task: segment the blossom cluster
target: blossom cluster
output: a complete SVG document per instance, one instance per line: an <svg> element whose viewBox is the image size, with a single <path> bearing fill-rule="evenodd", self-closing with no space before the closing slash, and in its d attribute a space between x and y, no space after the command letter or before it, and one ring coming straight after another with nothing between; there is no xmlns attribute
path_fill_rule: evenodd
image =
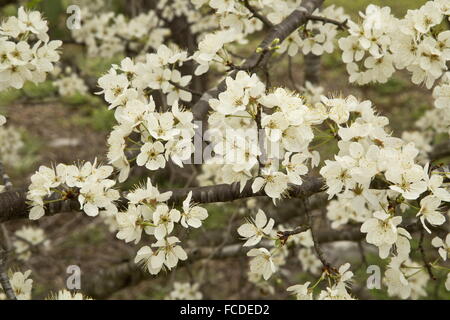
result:
<svg viewBox="0 0 450 320"><path fill-rule="evenodd" d="M170 34L170 30L162 26L162 22L153 10L139 15L130 19L126 18L123 14L117 14L111 11L103 12L99 12L91 11L88 6L82 6L81 16L83 17L80 28L73 28L71 31L75 41L86 45L88 55L109 58L121 53L125 53L129 50L136 52L145 52L151 49L157 48L165 39Z"/></svg>
<svg viewBox="0 0 450 320"><path fill-rule="evenodd" d="M210 128L210 134L205 138L210 140L215 154L213 158L207 160L207 164L222 164L220 177L228 184L237 181L241 183L241 188L245 186L245 182L256 175L252 188L256 192L263 188L267 195L274 199L279 199L288 187L288 183L302 184L301 176L308 172L306 164L309 160L314 167L318 161L318 152L309 152L308 147L314 136L312 129L312 125L321 123L328 116L320 109L306 106L299 95L283 88L278 88L267 94L265 86L255 74L251 76L243 71L239 71L234 79L230 77L226 78L227 90L219 94L218 99L212 99L208 102L213 110L208 120ZM282 167L285 171L278 170L279 161L282 161ZM259 119L261 126L257 127Z"/></svg>
<svg viewBox="0 0 450 320"><path fill-rule="evenodd" d="M325 23L318 21L309 20L305 25L296 32L293 33L280 44L279 52L282 53L287 52L291 56L295 56L300 50L305 55L311 53L319 56L325 53L331 53L334 51L335 41L338 31L338 26L331 23ZM316 9L312 14L312 15L342 22L350 18L344 12L343 8L332 5L322 9Z"/></svg>
<svg viewBox="0 0 450 320"><path fill-rule="evenodd" d="M210 22L214 23L222 29L234 29L236 34L240 34L239 38L244 39L245 36L262 29L263 25L260 20L253 16L253 14L245 4L241 1L221 1L213 0L209 1L199 0L192 0L193 4L199 9L203 6L207 6L216 11L216 15L213 15L216 19ZM259 2L252 3L253 8L259 10L267 8L266 4Z"/></svg>
<svg viewBox="0 0 450 320"><path fill-rule="evenodd" d="M392 261L401 260L397 263L390 263L390 272L386 274L385 281L388 285L390 294L405 297L415 296L412 292L423 295L423 286L427 283L423 275L409 275L422 280L417 284L420 288L413 289L413 285L403 282L405 287L401 293L393 289L396 285L397 275L407 275L399 269L408 258L411 250L411 234L401 226L405 212L413 207L426 232L431 233L430 226L439 226L445 222L446 218L440 210L442 203L450 201L450 192L444 183L445 173L432 168L427 164L420 166L415 160L419 153L413 142L408 143L399 138L392 137L386 129L388 122L387 118L376 115L370 101L359 102L351 96L344 99L340 98L332 100L324 98L323 104L340 105L342 118L338 123L339 151L334 160L325 160L325 164L320 171L326 182L330 199L337 196L328 206L328 217L332 222L331 227L338 228L351 222L362 223L361 232L366 233L366 241L378 247L380 258L385 259L390 257ZM375 188L373 183L379 179L384 187ZM394 245L396 251L391 251Z"/></svg>
<svg viewBox="0 0 450 320"><path fill-rule="evenodd" d="M419 152L414 143L393 136L388 130L389 120L385 117L379 116L370 101L360 101L353 96L328 98L322 95L321 100L315 104L316 111L321 110L322 118L320 123L326 120L337 141L339 151L333 160L326 160L319 172L325 179L330 202L327 209L332 228L339 229L343 226L354 223L361 223L361 232L365 234L367 243L378 246L380 258L390 260L383 282L387 285L389 295L415 299L426 294L424 290L430 276L418 264L410 259L412 234L402 225L405 215L413 209L426 232L432 233L431 228L441 225L447 220L440 208L446 202L450 202L450 193L444 180L449 174L431 167L428 163L420 165L417 160ZM271 285L261 285L260 277L266 280L280 268L288 253L275 243L277 239L273 232L274 220L268 218L260 209L255 218L242 225L237 231L245 240L244 247L263 243L262 247L251 249L247 255L251 257L249 279L262 289L271 291ZM272 94L255 94L257 85L248 86L252 89L247 99L243 93L237 94L237 98L231 95L230 88L237 86L231 79L227 79L227 90L224 95L210 102L213 109L223 117L209 124L217 129L227 121L226 115L244 115L235 126L253 122L251 109L246 107L246 99L256 101L268 108L267 97ZM317 259L313 251L313 242L310 236L302 235L303 243L298 255L305 271L318 275L323 263ZM319 294L318 299L352 299L351 295L346 291L346 286L337 282ZM312 299L312 291L306 283L289 289L296 292L298 299ZM447 259L448 244L439 238L434 238L433 245L438 248L443 261ZM287 186L287 182L276 179L273 173L268 182L280 187L281 193ZM291 110L289 120L295 121L295 111ZM289 106L289 101L285 100L278 105ZM252 185L256 186L261 181L259 176ZM264 189L270 197L273 189ZM300 100L291 105L303 106ZM276 89L273 94L281 93L283 89ZM291 178L288 182L296 184L296 180ZM309 170L305 167L301 174L305 174ZM258 164L247 159L245 163ZM265 133L270 139L271 131ZM304 163L296 159L295 164Z"/></svg>
<svg viewBox="0 0 450 320"><path fill-rule="evenodd" d="M146 185L139 187L127 194L126 198L130 201L127 210L118 212L115 216L117 225L117 238L129 242L134 241L135 244L139 243L143 233L154 237L156 241L150 246L143 246L137 253L135 260L136 263L142 263L151 274L157 274L164 268L171 269L175 267L179 261L183 261L187 259L187 254L180 244L180 239L172 234L177 224L179 224L184 228L197 228L201 227L202 223L208 216L207 210L197 205L191 201L192 197L192 191L188 194L182 205L181 211L175 208L170 208L166 202L170 199L172 192L160 193L156 187L152 185L151 180L148 179Z"/></svg>
<svg viewBox="0 0 450 320"><path fill-rule="evenodd" d="M31 206L29 217L32 220L36 220L45 215L45 210L48 205L52 203L68 200L78 200L81 210L85 212L88 216L96 216L103 210L113 213L118 211L114 202L118 200L120 196L118 191L113 188L115 184L115 180L109 179L113 172L113 167L110 166L98 165L95 160L94 163L88 162L78 165L71 165L59 164L53 168L42 166L39 169L31 178L31 183L28 190L27 197Z"/></svg>
<svg viewBox="0 0 450 320"><path fill-rule="evenodd" d="M389 7L380 7L373 5L369 5L364 13L360 14L362 19L362 23L349 22L349 36L339 39L339 45L343 52L342 56L343 62L347 64L347 70L350 76L349 82L355 82L361 85L373 82L386 82L397 69L407 69L412 75L412 82L416 84L424 83L430 89L437 79L441 77L447 69L446 63L450 58L450 31L441 31L440 26L450 14L448 0L427 1L423 6L415 10L409 10L403 19L399 19L393 16Z"/></svg>
<svg viewBox="0 0 450 320"><path fill-rule="evenodd" d="M22 7L20 7L17 16L11 16L0 24L0 55L2 58L0 62L0 91L12 87L18 89L22 88L26 81L31 81L35 83L43 82L46 78L46 74L53 71L54 67L54 63L58 61L60 57L57 50L63 43L57 40L50 41L48 34L48 27L47 22L42 17L40 12L36 11L27 11Z"/></svg>
<svg viewBox="0 0 450 320"><path fill-rule="evenodd" d="M262 210L258 210L255 219L251 219L238 228L238 233L246 241L242 246L254 246L260 244L260 248L253 248L247 252L247 256L251 257L250 264L249 280L257 285L261 288L270 292L274 289L269 285L263 286L260 280L260 276L266 281L285 264L289 251L286 244L278 244L279 238L273 228L275 222L272 218L268 219L266 215ZM314 274L321 274L320 279L315 285L316 287L322 280L329 279L329 284L320 294L317 298L326 300L333 299L345 299L349 300L353 299L347 290L347 282L353 277L353 273L349 271L350 265L349 263L342 265L337 272L321 271L322 264L315 256L312 252L313 242L311 230L307 230L287 239L289 242L302 247L298 252L298 256L303 266L304 271L309 271ZM292 292L296 295L297 299L312 300L312 288L308 288L311 283L308 282L302 285L291 286L287 290ZM278 230L278 234L283 231L284 227L279 225Z"/></svg>
<svg viewBox="0 0 450 320"><path fill-rule="evenodd" d="M120 171L119 182L125 181L128 176L131 162L127 156L128 152L139 151L135 159L137 166L144 166L150 170L156 170L165 167L169 159L179 166L183 167L183 161L190 159L191 155L194 151L194 146L192 142L196 127L193 121L193 114L178 105L178 98L191 99L191 94L173 86L170 82L183 84L191 78L182 77L178 71L169 69L167 64L174 64L184 61L186 57L186 52L180 52L176 54L166 46L161 46L156 54L148 54L146 63L135 63L129 58L124 59L120 66L115 66L105 75L99 79L99 84L110 109L115 109L115 117L118 123L113 129L108 140L109 147L108 158L111 164ZM157 108L152 96L148 95L148 91L153 89L168 93L166 102L171 102L171 109L163 107Z"/></svg>

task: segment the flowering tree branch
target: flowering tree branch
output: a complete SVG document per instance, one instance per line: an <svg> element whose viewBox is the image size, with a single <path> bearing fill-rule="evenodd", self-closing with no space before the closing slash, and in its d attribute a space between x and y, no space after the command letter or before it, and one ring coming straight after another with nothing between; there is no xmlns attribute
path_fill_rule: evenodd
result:
<svg viewBox="0 0 450 320"><path fill-rule="evenodd" d="M309 15L308 18L308 20L313 21L317 21L325 23L330 23L336 25L340 30L344 30L348 28L347 24L348 20L349 19L345 19L343 22L325 17L313 15Z"/></svg>
<svg viewBox="0 0 450 320"><path fill-rule="evenodd" d="M253 17L254 17L260 20L266 27L271 28L273 27L273 25L271 21L266 17L263 15L255 8L249 3L249 0L243 0L243 3L248 10L252 13Z"/></svg>
<svg viewBox="0 0 450 320"><path fill-rule="evenodd" d="M199 92L189 88L181 86L181 85L175 82L170 80L169 83L171 84L178 89L182 90L183 91L189 92L194 95L197 96L202 96L202 93Z"/></svg>
<svg viewBox="0 0 450 320"><path fill-rule="evenodd" d="M323 0L303 0L300 6L295 10L279 24L272 26L268 34L258 47L259 50L249 57L239 68L241 70L252 70L258 67L265 65L272 53L271 46L277 38L280 43L285 39L293 32L308 21L308 17L314 10L322 5ZM218 86L204 93L200 100L196 102L192 109L195 117L198 121L204 119L209 109L209 100L212 98L217 97L219 93L224 91L227 88L224 80ZM230 74L234 77L237 73L237 69Z"/></svg>
<svg viewBox="0 0 450 320"><path fill-rule="evenodd" d="M188 193L192 191L192 201L200 204L222 202L228 202L240 199L255 197L262 197L267 196L264 190L253 192L251 187L254 180L249 180L241 193L240 183L226 184L221 184L212 186L176 189L166 191L172 191L172 195L168 203L180 203L187 197ZM0 194L0 222L24 218L28 218L29 208L26 198L26 190L16 190L14 191L8 191ZM303 197L304 196L308 197L323 190L324 184L322 179L314 177L310 177L305 180L301 186L291 185L287 196L291 198ZM78 201L74 200L64 200L66 201L53 202L46 205L45 210L47 216L49 216L64 212L79 211L80 207ZM122 197L121 202L127 201Z"/></svg>

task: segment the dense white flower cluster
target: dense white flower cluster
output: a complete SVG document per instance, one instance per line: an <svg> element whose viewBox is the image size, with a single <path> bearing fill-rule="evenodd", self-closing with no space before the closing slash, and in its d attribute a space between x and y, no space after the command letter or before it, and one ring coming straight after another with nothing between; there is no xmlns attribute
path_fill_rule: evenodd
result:
<svg viewBox="0 0 450 320"><path fill-rule="evenodd" d="M206 5L215 10L219 19L218 23L220 30L212 33L205 33L199 45L199 50L194 53L193 59L199 64L194 75L200 75L206 73L212 63L219 67L223 65L228 65L232 60L224 46L225 44L245 43L248 35L262 29L264 23L257 19L243 1L212 1L194 1L193 3L199 8ZM278 46L274 48L282 53L287 51L290 56L296 55L300 50L305 54L312 53L316 55L333 52L338 27L334 24L327 24L311 20L303 27L293 33ZM279 23L293 11L299 4L295 1L281 1L267 0L263 1L248 1L252 9L258 11L267 16L268 20L275 24ZM318 9L313 12L314 15L332 19L344 20L349 17L343 13L343 9L332 5L322 10Z"/></svg>
<svg viewBox="0 0 450 320"><path fill-rule="evenodd" d="M152 184L149 178L146 185L138 188L131 192L126 196L129 201L129 205L126 211L121 211L116 214L117 229L118 229L117 238L121 239L127 242L134 241L136 245L141 239L143 232L153 236L157 241L150 246L144 246L137 253L135 260L136 263L143 263L151 274L158 274L164 266L170 270L176 266L180 260L183 261L187 259L187 255L183 248L179 245L180 241L176 236L170 236L178 223L186 229L190 227L195 228L201 227L202 223L208 216L207 210L192 203L192 193L188 194L182 206L182 211L169 207L165 202L170 199L172 192L161 193Z"/></svg>
<svg viewBox="0 0 450 320"><path fill-rule="evenodd" d="M32 251L35 247L39 246L45 250L49 249L50 245L50 240L46 238L44 230L40 228L30 227L25 226L18 230L14 234L16 239L12 243L16 254L19 260L28 261L31 256Z"/></svg>
<svg viewBox="0 0 450 320"><path fill-rule="evenodd" d="M37 172L31 178L31 183L28 190L27 198L32 206L29 217L32 220L36 220L45 215L45 208L51 203L73 199L77 199L80 205L80 209L85 212L88 216L97 216L102 209L111 213L118 212L114 203L120 196L118 191L113 188L116 182L109 178L113 172L113 167L98 165L95 160L94 163L88 162L78 165L70 165L58 164L56 168L52 168L41 166Z"/></svg>
<svg viewBox="0 0 450 320"><path fill-rule="evenodd" d="M125 53L129 50L136 52L145 52L150 49L154 49L161 45L165 39L170 34L170 30L162 26L162 22L158 17L155 12L151 10L130 19L126 18L123 14L117 14L111 11L105 12L99 12L91 11L88 6L83 6L81 14L82 18L80 28L71 28L73 38L78 42L86 45L89 56L112 57L121 53Z"/></svg>
<svg viewBox="0 0 450 320"><path fill-rule="evenodd" d="M215 10L217 14L216 17L218 18L216 23L223 29L234 28L236 33L240 33L245 36L254 32L262 29L263 25L260 20L253 16L253 14L245 5L242 1L229 0L225 1L221 1L213 0L209 1L197 0L193 0L194 5L199 9L203 6L206 5ZM268 9L268 1L263 2L259 1L256 2L252 2L252 7L257 10L261 10Z"/></svg>
<svg viewBox="0 0 450 320"><path fill-rule="evenodd" d="M295 56L300 50L304 55L311 53L315 55L321 55L325 53L331 53L334 51L335 41L338 31L338 26L334 24L310 20L304 27L300 28L298 32L294 32L281 43L279 51L280 53L287 52L291 56ZM343 8L332 5L322 9L316 9L313 13L314 16L323 17L338 21L344 21L350 18L344 12Z"/></svg>
<svg viewBox="0 0 450 320"><path fill-rule="evenodd" d="M416 122L416 126L427 136L433 137L434 135L443 133L446 134L450 134L450 114L444 109L434 108L426 111L420 119Z"/></svg>
<svg viewBox="0 0 450 320"><path fill-rule="evenodd" d="M198 48L199 50L195 52L192 58L199 64L195 71L196 76L202 75L208 71L210 66L213 62L223 64L228 60L224 57L224 53L220 54L222 51L225 44L232 42L236 40L236 30L232 28L229 29L217 31L218 32L206 34L199 44Z"/></svg>
<svg viewBox="0 0 450 320"><path fill-rule="evenodd" d="M235 79L230 77L226 78L227 90L219 94L218 98L209 101L213 111L208 120L210 128L209 135L205 138L210 140L215 154L210 163L223 165L218 175L228 184L237 181L241 182L241 187L245 186L245 182L260 172L261 176L254 180L252 187L255 192L262 189L274 200L280 198L290 183L299 185L303 183L300 176L305 174L308 170L306 165L309 161L313 167L318 163L318 152L309 152L308 147L314 136L311 125L320 124L327 116L323 109L306 106L300 96L283 88L278 88L267 94L265 86L256 75L249 76L245 71L239 71ZM280 160L284 171L278 170ZM262 122L258 129L257 118Z"/></svg>
<svg viewBox="0 0 450 320"><path fill-rule="evenodd" d="M152 184L150 178L145 185L137 188L126 195L129 204L125 211L118 211L114 203L119 199L119 192L113 188L116 181L109 179L114 169L110 166L99 166L95 163L87 162L81 166L58 164L56 168L40 167L38 172L31 177L32 183L29 188L27 196L32 205L30 212L30 219L35 220L45 215L45 207L51 203L72 199L78 199L81 208L88 216L97 216L100 212L115 219L114 227L117 231L117 238L129 242L134 241L136 245L141 240L142 232L155 237L156 241L151 247L145 246L140 249L135 259L136 263L143 262L151 274L157 274L164 266L170 269L176 266L179 260L187 260L187 254L178 243L181 241L175 236L170 236L177 223L186 228L199 228L208 216L207 210L192 203L192 191L188 194L182 205L182 211L170 207L165 203L171 198L171 192L161 193Z"/></svg>
<svg viewBox="0 0 450 320"><path fill-rule="evenodd" d="M254 248L247 252L247 256L251 257L250 263L249 280L263 290L272 293L274 289L269 284L261 282L260 278L267 280L284 265L289 252L286 242L280 243L279 235L283 233L285 226L278 226L278 233L273 232L274 219L268 219L262 210L258 210L256 218L242 225L238 228L238 232L246 241L243 246L253 246L261 243L265 247ZM322 280L329 279L329 286L319 294L318 299L353 299L347 291L347 287L346 283L353 277L353 273L349 269L351 264L347 263L335 271L324 269L321 261L313 253L313 242L311 230L308 230L289 237L282 241L287 241L291 244L299 245L303 247L298 252L298 257L302 264L304 271L314 274L321 274L320 278L315 285L316 287ZM296 285L286 289L295 293L298 299L312 299L312 288L308 288L309 282L302 285Z"/></svg>
<svg viewBox="0 0 450 320"><path fill-rule="evenodd" d="M323 104L339 108L338 118L334 119L338 127L337 131L339 151L334 160L325 160L325 164L320 171L326 182L330 199L336 195L336 200L332 200L328 206L328 217L332 222L332 229L353 222L362 222L361 232L366 233L366 241L378 247L380 257L384 259L389 257L393 246L395 247L395 255L392 259L408 259L411 248L410 242L411 236L406 229L399 227L403 219L401 214L411 208L416 208L416 213L427 232L431 233L429 226L441 225L447 220L439 209L442 203L450 201L450 192L444 182L445 173L430 170L428 163L423 167L416 162L419 151L412 142L408 143L387 133L386 128L388 121L385 117L377 116L369 101L360 102L351 96L345 99L323 99ZM421 290L414 291L414 286L406 284L402 296L415 297L413 293L422 294ZM376 190L371 186L377 179L385 186ZM389 287L394 279L386 275ZM399 295L393 288L388 293ZM419 288L424 285L420 281ZM394 208L401 203L397 210Z"/></svg>
<svg viewBox="0 0 450 320"><path fill-rule="evenodd" d="M194 151L194 146L192 142L196 127L193 122L193 113L178 105L178 98L190 100L191 94L173 86L171 82L186 86L191 76L182 77L176 69L170 70L169 65L177 65L186 60L186 52L175 51L163 45L158 50L157 54L149 54L145 63L135 63L129 58L124 59L120 66L115 66L105 75L99 79L99 84L110 109L115 109L115 115L118 125L114 127L108 140L109 147L108 158L111 164L120 170L119 181L123 181L128 177L131 161L127 157L127 152L139 150L136 160L137 166L144 166L150 170L156 170L165 167L167 161L171 160L179 166L183 167L183 161L190 159L191 155ZM147 95L148 89L159 90L167 94L167 100L171 105L171 111L164 107L156 106L152 96Z"/></svg>
<svg viewBox="0 0 450 320"><path fill-rule="evenodd" d="M40 12L36 11L27 11L21 6L18 11L18 15L10 17L1 23L0 28L0 56L2 57L0 63L0 91L12 87L18 89L22 88L26 81L31 81L35 83L43 82L46 78L47 73L52 72L54 68L54 63L58 61L60 57L57 49L62 45L62 41L50 41L47 33L48 29L47 21L43 19Z"/></svg>
<svg viewBox="0 0 450 320"><path fill-rule="evenodd" d="M447 0L429 1L417 10L409 10L403 19L395 18L391 13L389 7L380 7L373 5L369 5L364 13L360 14L362 22L358 24L350 21L349 28L350 36L339 39L339 46L343 50L342 59L347 65L347 70L350 76L349 82L355 82L361 85L373 82L386 82L397 69L406 69L412 73L412 82L416 84L424 83L430 89L437 79L441 77L447 69L446 63L450 58L450 31L442 31L439 27L449 15Z"/></svg>
<svg viewBox="0 0 450 320"><path fill-rule="evenodd" d="M168 300L201 300L203 297L202 293L199 290L199 283L195 283L193 284L186 282L187 283L178 282L174 282L173 286L173 290L170 292L166 298Z"/></svg>

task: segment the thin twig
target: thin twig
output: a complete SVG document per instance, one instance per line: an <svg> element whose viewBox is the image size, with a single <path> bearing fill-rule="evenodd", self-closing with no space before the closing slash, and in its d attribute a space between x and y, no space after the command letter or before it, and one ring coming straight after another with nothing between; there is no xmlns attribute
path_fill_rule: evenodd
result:
<svg viewBox="0 0 450 320"><path fill-rule="evenodd" d="M249 3L249 0L243 0L243 3L246 8L252 13L253 17L254 17L260 20L266 27L271 28L273 27L273 23L266 17L263 15L254 7Z"/></svg>
<svg viewBox="0 0 450 320"><path fill-rule="evenodd" d="M326 270L328 270L332 269L331 263L329 263L326 259L322 250L321 250L319 242L316 236L313 224L313 221L311 213L309 211L307 204L307 199L303 199L303 203L309 226L310 226L311 234L314 246L315 251L318 258L321 262L323 266Z"/></svg>
<svg viewBox="0 0 450 320"><path fill-rule="evenodd" d="M341 22L336 20L320 16L310 15L306 18L311 21L315 21L324 23L328 23L336 25L340 30L344 30L348 28L347 21L348 23L348 19L345 20Z"/></svg>
<svg viewBox="0 0 450 320"><path fill-rule="evenodd" d="M181 86L181 85L171 80L169 80L169 83L175 87L183 91L189 92L190 93L196 96L202 97L202 93L199 92L189 88Z"/></svg>
<svg viewBox="0 0 450 320"><path fill-rule="evenodd" d="M277 234L278 238L284 243L282 244L286 243L290 236L296 235L300 233L304 232L310 229L310 226L308 225L303 225L305 226L300 226L294 229L295 230L279 231Z"/></svg>

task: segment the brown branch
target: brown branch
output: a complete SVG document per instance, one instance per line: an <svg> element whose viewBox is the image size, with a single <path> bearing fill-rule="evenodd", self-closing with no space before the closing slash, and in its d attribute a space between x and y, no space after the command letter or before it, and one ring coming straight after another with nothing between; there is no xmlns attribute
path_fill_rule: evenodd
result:
<svg viewBox="0 0 450 320"><path fill-rule="evenodd" d="M287 242L290 236L298 234L306 231L310 229L310 226L308 225L304 225L306 226L300 226L293 230L283 231L279 231L277 234L278 237L282 242L284 244Z"/></svg>
<svg viewBox="0 0 450 320"><path fill-rule="evenodd" d="M252 13L253 17L254 17L260 20L266 27L271 28L273 27L273 23L266 17L260 13L259 12L258 10L249 3L249 0L243 0L243 3L246 8Z"/></svg>
<svg viewBox="0 0 450 320"><path fill-rule="evenodd" d="M7 191L0 194L0 223L7 221L19 219L28 218L29 214L30 207L28 204L26 197L26 189L20 189L22 190ZM78 201L74 200L65 200L67 201L54 202L49 204L45 206L46 216L50 216L56 214L66 212L77 211L81 210Z"/></svg>
<svg viewBox="0 0 450 320"><path fill-rule="evenodd" d="M262 190L257 192L253 192L251 187L254 180L248 180L242 192L240 190L240 183L226 184L222 184L211 186L175 189L166 191L172 191L172 196L169 200L170 204L180 203L187 197L188 193L192 191L192 201L201 204L221 202L226 202L253 197L267 197L267 194ZM25 218L28 218L30 208L26 199L26 190L7 191L0 194L0 223L7 221ZM294 198L309 196L322 191L324 187L323 179L314 177L306 177L301 186L294 185L290 185L287 193L287 197ZM80 207L77 200L67 200L48 204L45 208L46 216L54 215L59 213L75 211L80 211ZM119 203L126 206L126 199L122 198Z"/></svg>
<svg viewBox="0 0 450 320"><path fill-rule="evenodd" d="M321 16L309 15L308 18L308 20L313 21L325 23L328 23L336 25L339 28L337 29L343 30L348 29L348 24L347 26L348 19L347 19L343 21L339 21Z"/></svg>
<svg viewBox="0 0 450 320"><path fill-rule="evenodd" d="M316 234L316 230L314 228L314 222L311 214L307 206L307 199L303 199L303 202L305 211L310 229L315 251L318 258L321 262L325 270L329 270L332 269L332 265L326 259L322 250L321 249L319 242L320 241Z"/></svg>
<svg viewBox="0 0 450 320"><path fill-rule="evenodd" d="M174 86L174 87L183 91L185 91L191 93L193 95L201 97L202 95L203 94L187 87L184 87L177 83L171 80L169 80L169 83Z"/></svg>
<svg viewBox="0 0 450 320"><path fill-rule="evenodd" d="M251 187L253 182L253 179L248 181L242 191L240 191L240 183L236 182L231 184L223 184L205 187L199 187L178 189L172 190L172 196L168 203L178 203L184 200L189 192L192 191L192 201L202 204L207 203L226 202L253 197L267 197L267 194L262 190L257 192L253 192ZM294 198L308 197L322 191L324 187L323 179L314 177L307 177L301 186L294 185L290 185L287 193L287 197Z"/></svg>

